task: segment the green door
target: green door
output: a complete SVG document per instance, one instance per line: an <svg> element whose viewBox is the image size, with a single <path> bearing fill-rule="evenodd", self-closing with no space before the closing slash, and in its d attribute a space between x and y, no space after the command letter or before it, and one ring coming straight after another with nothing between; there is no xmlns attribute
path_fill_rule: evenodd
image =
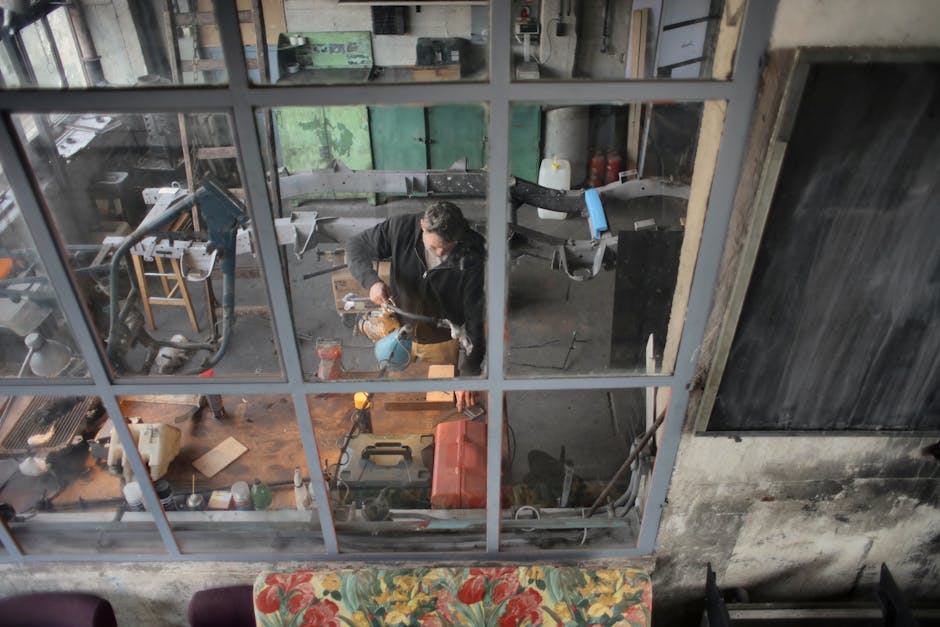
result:
<svg viewBox="0 0 940 627"><path fill-rule="evenodd" d="M468 169L481 169L487 163L487 115L483 105L439 105L428 108L429 163L431 169L448 169L457 159L466 158Z"/></svg>
<svg viewBox="0 0 940 627"><path fill-rule="evenodd" d="M425 108L421 106L371 106L369 110L374 166L376 170L406 170L423 171L428 168L427 141L425 118ZM377 203L384 203L390 195L382 193L377 195ZM415 194L415 196L423 196L426 194Z"/></svg>
<svg viewBox="0 0 940 627"><path fill-rule="evenodd" d="M371 106L369 110L372 138L374 168L380 170L426 170L428 166L427 147L427 136L425 126L425 108L421 106Z"/></svg>

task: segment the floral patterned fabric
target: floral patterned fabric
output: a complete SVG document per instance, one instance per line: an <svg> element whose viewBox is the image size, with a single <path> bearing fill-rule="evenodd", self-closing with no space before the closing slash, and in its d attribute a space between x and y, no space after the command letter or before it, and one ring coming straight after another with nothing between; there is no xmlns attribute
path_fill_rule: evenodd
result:
<svg viewBox="0 0 940 627"><path fill-rule="evenodd" d="M261 627L373 627L401 625L427 627L465 626L482 627L512 627L526 625L566 626L645 626L650 624L652 589L649 574L639 569L597 569L570 567L531 566L527 567L304 570L285 572L263 572L254 583L254 602L257 624Z"/></svg>

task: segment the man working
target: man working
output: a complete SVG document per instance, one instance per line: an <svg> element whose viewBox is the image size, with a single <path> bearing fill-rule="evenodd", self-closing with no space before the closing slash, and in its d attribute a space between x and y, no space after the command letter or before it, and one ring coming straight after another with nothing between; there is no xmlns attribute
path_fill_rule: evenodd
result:
<svg viewBox="0 0 940 627"><path fill-rule="evenodd" d="M435 202L422 214L394 216L352 238L346 245L346 259L350 272L369 293L370 300L380 305L391 299L397 307L406 312L449 321L463 327L472 345L459 367L461 376L479 376L486 346L484 330L485 308L484 288L485 268L485 239L469 227L459 207L449 202ZM424 322L407 320L415 326L414 356L434 364L457 364L459 346L448 329ZM383 282L373 266L373 260L391 258L390 286ZM478 401L476 392L456 392L458 411Z"/></svg>

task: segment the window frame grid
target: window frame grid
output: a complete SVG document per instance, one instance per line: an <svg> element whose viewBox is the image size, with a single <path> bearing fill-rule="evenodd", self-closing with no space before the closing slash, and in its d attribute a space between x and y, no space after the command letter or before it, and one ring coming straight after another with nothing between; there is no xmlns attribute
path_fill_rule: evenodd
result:
<svg viewBox="0 0 940 627"><path fill-rule="evenodd" d="M479 83L275 87L250 84L235 7L215 4L229 82L225 86L59 91L33 89L0 91L3 128L0 132L0 159L36 247L90 373L90 382L0 381L0 393L7 396L39 394L98 396L111 415L120 415L118 397L131 394L226 393L289 395L293 402L309 469L320 468L307 395L350 391L405 392L451 389L452 384L430 381L392 381L321 383L304 381L267 189L255 121L258 108L319 105L483 102L489 109L489 137L509 137L509 109L516 101L550 104L588 104L607 102L725 100L727 109L674 373L667 376L581 376L507 380L503 371L504 335L492 332L487 339L488 377L461 386L489 394L487 523L485 551L440 553L343 552L339 546L329 507L317 508L327 552L318 554L270 553L248 554L180 553L165 514L153 517L168 552L164 555L24 555L6 526L0 527L0 540L8 551L0 562L118 561L225 561L306 559L316 561L341 559L423 561L510 558L522 562L552 559L627 558L652 554L678 447L691 384L711 302L757 89L761 57L768 43L777 0L747 4L732 80L689 81L657 80L632 81L520 82L511 81L510 3L490 3L490 78ZM121 112L180 112L180 102L186 102L185 111L225 112L232 121L242 176L258 240L259 264L264 276L283 367L282 376L269 378L228 378L218 381L149 382L143 379L112 379L69 269L61 256L57 237L19 151L10 115L15 113L98 112L113 110L118 100ZM543 389L564 390L650 387L671 386L672 397L636 547L624 548L500 551L500 435L504 419L501 400L506 392ZM488 328L497 330L505 325L508 143L491 141L489 146L487 308ZM142 485L149 511L163 513L152 484ZM148 474L135 446L124 447L135 473ZM314 484L318 504L329 503L322 481ZM117 428L122 443L131 442L128 428Z"/></svg>

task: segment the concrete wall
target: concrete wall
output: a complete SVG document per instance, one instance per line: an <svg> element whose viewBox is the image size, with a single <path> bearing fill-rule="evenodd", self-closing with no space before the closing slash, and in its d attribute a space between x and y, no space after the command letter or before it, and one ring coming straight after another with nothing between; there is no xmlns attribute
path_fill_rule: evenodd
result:
<svg viewBox="0 0 940 627"><path fill-rule="evenodd" d="M659 618L666 624L681 624L701 612L707 562L711 562L723 590L746 586L753 600L800 600L850 596L874 602L870 594L882 562L886 563L906 596L913 600L940 600L940 566L937 562L940 533L940 463L920 451L937 439L872 434L835 436L748 436L737 438L692 435L698 397L694 389L659 534L654 581ZM762 163L794 46L937 46L940 42L935 26L940 18L940 5L928 0L880 3L857 0L783 0L779 5L772 36L773 53L765 73L740 186L709 328L714 329L721 322ZM699 376L707 376L716 333L708 331L699 364Z"/></svg>

